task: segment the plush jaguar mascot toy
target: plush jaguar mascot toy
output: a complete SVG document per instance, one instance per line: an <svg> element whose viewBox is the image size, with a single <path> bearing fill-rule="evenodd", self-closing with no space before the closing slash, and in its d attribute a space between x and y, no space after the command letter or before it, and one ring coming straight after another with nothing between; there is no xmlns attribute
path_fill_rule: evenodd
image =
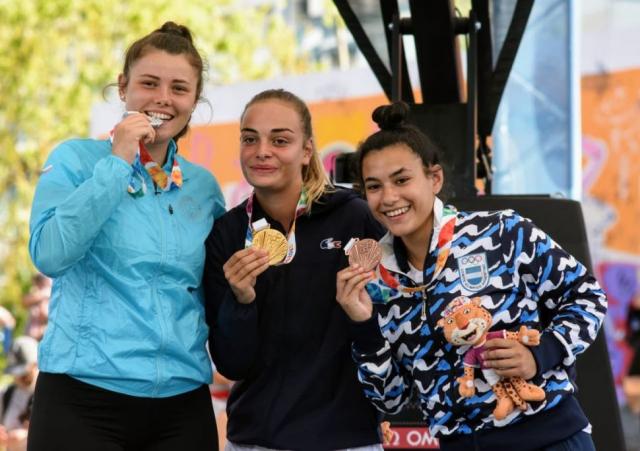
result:
<svg viewBox="0 0 640 451"><path fill-rule="evenodd" d="M500 378L492 368L484 368L482 354L486 350L485 343L488 339L501 338L516 340L527 346L535 346L539 344L540 338L540 331L521 326L519 332L514 332L502 330L489 332L492 322L492 317L489 311L482 307L480 297L470 298L461 296L454 299L442 313L443 318L438 321L438 325L444 329L444 335L448 342L456 346L471 345L464 357L464 376L458 379L460 396L469 398L475 395L474 372L476 368L480 368L487 382L491 385L497 399L497 403L493 413L497 420L502 420L517 408L524 411L528 406L527 401L540 401L545 399L545 391L538 386L528 383L521 377Z"/></svg>

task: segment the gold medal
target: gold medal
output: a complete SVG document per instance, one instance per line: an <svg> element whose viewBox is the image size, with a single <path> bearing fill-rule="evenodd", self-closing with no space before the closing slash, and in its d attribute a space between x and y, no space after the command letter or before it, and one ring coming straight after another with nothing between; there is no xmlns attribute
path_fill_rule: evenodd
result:
<svg viewBox="0 0 640 451"><path fill-rule="evenodd" d="M274 229L266 228L254 233L252 243L252 247L259 249L262 249L268 252L270 265L274 265L282 262L286 255L288 250L288 243L286 237L280 232Z"/></svg>
<svg viewBox="0 0 640 451"><path fill-rule="evenodd" d="M364 239L356 241L349 249L348 252L349 264L353 265L357 264L366 271L370 271L376 268L380 262L382 257L381 249L377 241L372 239Z"/></svg>

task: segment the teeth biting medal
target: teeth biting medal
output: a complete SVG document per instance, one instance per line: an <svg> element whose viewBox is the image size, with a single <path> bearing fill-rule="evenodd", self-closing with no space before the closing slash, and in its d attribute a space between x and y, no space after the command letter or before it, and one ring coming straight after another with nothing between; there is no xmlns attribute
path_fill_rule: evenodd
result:
<svg viewBox="0 0 640 451"><path fill-rule="evenodd" d="M146 115L149 119L150 120L150 124L153 128L157 128L161 126L163 124L164 120L159 118L160 117ZM123 115L123 119L131 115L136 114L141 114L140 112L136 111L126 111Z"/></svg>
<svg viewBox="0 0 640 451"><path fill-rule="evenodd" d="M163 120L159 118L154 116L150 116L150 124L153 128L157 128L161 126L162 125L164 121Z"/></svg>

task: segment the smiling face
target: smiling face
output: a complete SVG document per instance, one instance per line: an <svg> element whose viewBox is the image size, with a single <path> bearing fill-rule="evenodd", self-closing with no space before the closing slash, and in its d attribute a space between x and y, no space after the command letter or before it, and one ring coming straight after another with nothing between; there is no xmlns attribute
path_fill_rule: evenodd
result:
<svg viewBox="0 0 640 451"><path fill-rule="evenodd" d="M425 243L433 227L433 208L435 197L442 187L443 178L441 166L435 165L426 172L420 157L404 144L395 144L384 148L367 153L362 162L362 174L367 202L374 215L393 235L401 238L409 246L413 243Z"/></svg>
<svg viewBox="0 0 640 451"><path fill-rule="evenodd" d="M191 65L186 55L182 54L174 55L161 50L151 49L133 63L127 76L120 74L118 82L121 96L125 102L127 111L137 111L162 120L162 124L156 129L156 138L153 144L147 147L166 147L170 139L177 135L188 123L197 100L196 95L198 76L197 70Z"/></svg>
<svg viewBox="0 0 640 451"><path fill-rule="evenodd" d="M246 109L241 121L240 155L242 170L246 179L255 189L257 193L274 193L295 190L299 193L303 183L302 172L303 167L308 165L313 151L312 140L304 134L300 117L292 106L280 100L264 100L252 104Z"/></svg>

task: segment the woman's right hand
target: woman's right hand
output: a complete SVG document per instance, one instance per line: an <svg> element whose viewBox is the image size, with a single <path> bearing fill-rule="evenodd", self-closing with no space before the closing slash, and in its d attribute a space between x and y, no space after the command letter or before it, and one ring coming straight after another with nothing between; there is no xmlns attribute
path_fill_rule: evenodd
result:
<svg viewBox="0 0 640 451"><path fill-rule="evenodd" d="M140 141L146 144L154 142L156 131L150 124L150 120L144 113L133 112L126 115L126 117L114 127L112 149L112 153L131 164L134 161L138 151Z"/></svg>
<svg viewBox="0 0 640 451"><path fill-rule="evenodd" d="M265 250L249 247L236 252L229 259L223 266L224 275L239 303L248 304L254 301L256 296L255 289L255 284L258 276L269 267L269 254Z"/></svg>
<svg viewBox="0 0 640 451"><path fill-rule="evenodd" d="M371 299L365 289L365 285L375 277L372 271L366 271L358 265L354 265L346 268L337 273L336 298L338 302L347 314L353 321L362 322L370 319L373 313L373 308Z"/></svg>

